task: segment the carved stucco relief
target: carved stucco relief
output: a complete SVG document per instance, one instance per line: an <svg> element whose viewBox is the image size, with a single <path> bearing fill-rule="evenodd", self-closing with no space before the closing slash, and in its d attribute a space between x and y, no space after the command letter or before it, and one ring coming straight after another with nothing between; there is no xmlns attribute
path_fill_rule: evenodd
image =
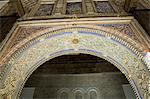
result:
<svg viewBox="0 0 150 99"><path fill-rule="evenodd" d="M135 44L135 48L137 48L142 51L144 50L142 49L146 49L146 45L139 39L138 38L136 34L135 36L135 34L131 29L131 27L127 24L119 24L121 25L115 24L96 24L95 23L94 28L99 30L103 29L105 32L105 30L109 30L111 33L117 35L115 36L120 36L127 40L129 42L133 44L134 46ZM32 36L37 35L41 32L46 31L46 33L48 29L55 30L58 28L58 29L65 28L67 27L65 26L54 26L56 27L50 26L36 26L28 27L30 26L27 26L23 27L19 27L22 29L18 30L17 34L12 40L11 38L11 43L7 46L11 48L15 47L15 45L17 45L22 41L29 37L33 38L32 37ZM88 22L87 24L85 24L81 25L80 27L87 26L87 28L90 28L94 26L92 24L91 26ZM8 52L7 53L8 47L7 49L3 55L7 54ZM68 29L68 27L71 28L75 28L73 27L67 26Z"/></svg>
<svg viewBox="0 0 150 99"><path fill-rule="evenodd" d="M4 88L0 91L5 90L5 92L0 94L7 94L16 95L17 90L20 86L20 82L21 84L29 73L29 71L32 72L33 68L34 68L38 67L37 63L44 59L46 60L56 56L63 55L67 52L70 53L69 50L72 49L74 50L72 52L82 53L91 54L101 57L98 53L102 54L102 57L108 59L108 61L118 64L114 66L116 66L127 76L128 80L131 80L130 83L134 89L139 98L143 97L147 97L145 96L148 95L148 86L149 76L145 69L145 67L137 57L128 49L114 40L109 37L102 36L103 32L104 31L98 31L92 30L88 32L82 31L78 31L77 29L73 30L73 29L67 32L61 31L59 31L54 35L51 34L40 37L37 41L33 43L25 50L15 59L8 62L11 64L11 69L7 76L4 84ZM79 40L78 41L77 43L73 43L74 38L75 39ZM138 91L142 94L139 97ZM77 31L76 33L72 33L72 31ZM117 65L121 65L122 66L117 66ZM60 34L62 35L57 35Z"/></svg>

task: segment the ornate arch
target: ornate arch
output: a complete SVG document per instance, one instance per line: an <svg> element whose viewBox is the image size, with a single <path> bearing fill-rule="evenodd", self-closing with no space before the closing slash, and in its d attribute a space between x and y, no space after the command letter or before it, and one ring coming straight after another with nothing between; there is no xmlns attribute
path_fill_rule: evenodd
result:
<svg viewBox="0 0 150 99"><path fill-rule="evenodd" d="M82 88L76 88L74 89L73 90L73 99L76 99L76 95L77 95L80 94L82 98L80 99L85 99L85 93L86 91ZM79 94L77 94L77 93L78 93Z"/></svg>
<svg viewBox="0 0 150 99"><path fill-rule="evenodd" d="M100 92L98 88L92 87L88 89L88 99L90 99L91 95L90 97L91 93L90 95L91 92L95 92L95 94L97 98L95 99L99 99L100 95Z"/></svg>
<svg viewBox="0 0 150 99"><path fill-rule="evenodd" d="M63 88L59 90L58 89L57 95L57 99L61 99L61 95L62 93L66 93L68 95L68 99L70 99L71 95L71 90L67 88Z"/></svg>
<svg viewBox="0 0 150 99"><path fill-rule="evenodd" d="M110 32L91 28L85 27L77 27L75 28L68 28L58 29L51 31L50 30L46 31L42 31L43 33L39 33L35 36L34 34L32 39L30 35L30 37L19 44L9 53L9 54L13 55L8 59L3 66L6 67L5 72L7 76L4 75L3 77L1 90L0 91L2 95L6 95L13 98L17 98L18 94L21 89L21 87L25 81L35 69L48 60L61 55L75 53L82 53L94 55L105 59L113 64L123 73L124 73L127 78L128 79L136 94L137 98L143 98L148 96L148 92L149 72L147 66L143 61L142 56L136 49L123 39L119 37L114 35ZM27 43L22 43L25 42ZM21 46L20 48L18 47Z"/></svg>

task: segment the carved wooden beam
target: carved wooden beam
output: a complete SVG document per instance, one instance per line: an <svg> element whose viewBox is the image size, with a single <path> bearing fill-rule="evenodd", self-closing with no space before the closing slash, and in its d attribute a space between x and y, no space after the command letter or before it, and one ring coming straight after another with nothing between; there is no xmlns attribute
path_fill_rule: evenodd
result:
<svg viewBox="0 0 150 99"><path fill-rule="evenodd" d="M125 0L125 4L124 7L127 12L129 12L129 8L131 0Z"/></svg>
<svg viewBox="0 0 150 99"><path fill-rule="evenodd" d="M0 9L0 16L6 16L9 11L9 4L8 3L10 2L6 1L0 1L1 4Z"/></svg>
<svg viewBox="0 0 150 99"><path fill-rule="evenodd" d="M150 9L150 0L139 0L139 2L142 6L142 8L140 6L140 9L146 9Z"/></svg>
<svg viewBox="0 0 150 99"><path fill-rule="evenodd" d="M66 4L65 0L57 0L56 4L55 5L54 12L53 10L53 15L60 15L64 13L66 11L64 11ZM65 5L65 6L64 7L64 5Z"/></svg>
<svg viewBox="0 0 150 99"><path fill-rule="evenodd" d="M129 12L132 8L136 8L137 6L137 4L139 0L125 0L125 4L124 7L127 12Z"/></svg>
<svg viewBox="0 0 150 99"><path fill-rule="evenodd" d="M90 0L84 0L85 7L86 9L86 13L88 14L92 14L96 11L94 11L93 3L92 2L94 1Z"/></svg>
<svg viewBox="0 0 150 99"><path fill-rule="evenodd" d="M17 11L19 16L23 16L25 13L24 9L23 8L22 4L20 0L10 0L10 2L12 2L16 8Z"/></svg>
<svg viewBox="0 0 150 99"><path fill-rule="evenodd" d="M18 13L18 11L16 9L16 1L15 0L12 0L8 1L0 1L1 6L0 9L0 16L10 16L16 13ZM2 4L1 5L1 3L2 3Z"/></svg>

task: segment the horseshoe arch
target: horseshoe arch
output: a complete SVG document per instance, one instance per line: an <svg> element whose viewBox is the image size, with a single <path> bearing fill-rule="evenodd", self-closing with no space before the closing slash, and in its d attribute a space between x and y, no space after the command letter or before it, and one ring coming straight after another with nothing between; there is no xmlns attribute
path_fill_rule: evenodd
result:
<svg viewBox="0 0 150 99"><path fill-rule="evenodd" d="M137 97L137 98L141 99L147 97L148 97L149 76L149 72L147 68L147 66L140 58L135 51L135 49L131 49L128 45L130 45L122 39L117 37L117 36L111 34L111 33L100 30L96 30L91 28L85 28L80 27L76 28L66 28L54 31L50 31L31 40L22 47L16 51L18 52L13 53L14 57L12 56L10 60L7 63L7 64L9 68L7 74L7 75L4 79L4 88L5 92L4 94L11 99L19 98L18 97L18 95L22 88L26 80L32 73L37 68L46 61L55 57L67 54L76 53L82 53L89 54L103 58L110 62L120 70L126 76L132 87Z"/></svg>

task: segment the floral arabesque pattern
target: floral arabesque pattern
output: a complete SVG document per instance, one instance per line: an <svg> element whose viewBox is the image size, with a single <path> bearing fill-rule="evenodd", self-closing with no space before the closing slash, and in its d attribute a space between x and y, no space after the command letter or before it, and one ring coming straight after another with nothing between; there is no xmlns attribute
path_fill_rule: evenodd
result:
<svg viewBox="0 0 150 99"><path fill-rule="evenodd" d="M53 8L54 5L52 4L42 4L38 10L35 14L35 16L44 16L51 15Z"/></svg>
<svg viewBox="0 0 150 99"><path fill-rule="evenodd" d="M127 24L98 24L98 26L110 27L116 29L122 33L126 34L127 35L132 38L135 36L131 29L130 30L130 26Z"/></svg>
<svg viewBox="0 0 150 99"><path fill-rule="evenodd" d="M109 3L110 2L102 1L95 1L95 5L98 13L113 13L114 11L112 7Z"/></svg>
<svg viewBox="0 0 150 99"><path fill-rule="evenodd" d="M82 3L81 2L78 2L74 3L67 3L67 8L66 13L69 14L82 14L83 13L82 10Z"/></svg>
<svg viewBox="0 0 150 99"><path fill-rule="evenodd" d="M27 37L32 34L43 30L48 28L50 27L31 27L33 28L27 27L22 28L20 31L20 33L21 34L17 35L16 39L13 43L13 46L19 43L19 42Z"/></svg>

